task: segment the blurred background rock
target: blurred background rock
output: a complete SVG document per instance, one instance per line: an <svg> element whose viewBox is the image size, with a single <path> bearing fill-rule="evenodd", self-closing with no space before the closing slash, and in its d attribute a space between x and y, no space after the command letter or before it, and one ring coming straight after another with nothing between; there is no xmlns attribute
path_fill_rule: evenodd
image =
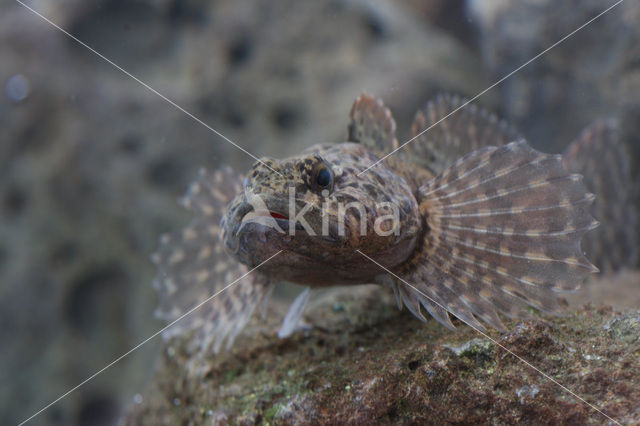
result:
<svg viewBox="0 0 640 426"><path fill-rule="evenodd" d="M200 167L214 168L225 163L244 171L253 160L14 1L0 0L0 220L0 424L10 424L23 420L163 326L151 315L157 301L150 285L155 271L148 259L162 233L185 224L189 217L175 202ZM437 92L450 91L471 97L611 5L613 1L538 0L446 1L253 1L107 0L90 2L38 0L27 4L255 155L286 156L317 142L344 140L350 103L363 89L384 99L396 115L400 139L406 139L415 110ZM512 120L536 148L559 153L582 128L597 117L618 116L624 119L627 138L636 138L640 105L640 3L628 0L482 97L478 102ZM156 339L35 419L32 424L112 424L122 408L144 389L160 344Z"/></svg>

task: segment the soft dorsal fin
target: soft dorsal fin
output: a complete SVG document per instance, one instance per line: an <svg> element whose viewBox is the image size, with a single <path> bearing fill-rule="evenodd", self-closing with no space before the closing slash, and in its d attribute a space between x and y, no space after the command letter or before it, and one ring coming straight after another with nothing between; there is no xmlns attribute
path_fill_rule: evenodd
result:
<svg viewBox="0 0 640 426"><path fill-rule="evenodd" d="M636 186L632 178L628 151L624 140L620 135L618 121L611 120L599 120L586 127L574 141L565 149L563 162L570 171L584 175L584 185L597 195L591 209L594 216L601 222L601 226L592 233L587 234L582 243L582 248L603 272L614 272L624 267L631 268L636 266L638 258L638 214L637 207L633 201Z"/></svg>
<svg viewBox="0 0 640 426"><path fill-rule="evenodd" d="M406 157L436 174L441 172L459 158L473 151L486 146L501 146L521 138L518 132L504 121L500 120L493 114L471 103L461 108L468 100L457 96L442 94L427 103L424 108L417 112L412 127L412 138L417 137L403 148Z"/></svg>
<svg viewBox="0 0 640 426"><path fill-rule="evenodd" d="M355 100L350 113L350 120L348 128L348 141L357 142L377 151L388 152L397 146L397 142L395 134L396 128L396 124L390 111L381 100L365 93L363 93Z"/></svg>

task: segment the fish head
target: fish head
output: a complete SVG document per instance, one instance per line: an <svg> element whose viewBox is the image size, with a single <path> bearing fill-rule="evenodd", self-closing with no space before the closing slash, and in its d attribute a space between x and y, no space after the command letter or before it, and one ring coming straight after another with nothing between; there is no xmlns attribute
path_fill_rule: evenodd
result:
<svg viewBox="0 0 640 426"><path fill-rule="evenodd" d="M398 176L380 163L366 171L369 166L379 160L378 156L360 144L344 143L335 145L317 145L296 156L280 160L265 158L255 163L245 178L242 192L229 204L221 225L221 238L226 250L249 267L257 266L281 250L280 255L261 267L262 271L283 280L318 285L366 282L380 272L379 267L362 256L361 251L386 267L393 267L405 261L413 251L422 225L416 200L409 186L402 177Z"/></svg>

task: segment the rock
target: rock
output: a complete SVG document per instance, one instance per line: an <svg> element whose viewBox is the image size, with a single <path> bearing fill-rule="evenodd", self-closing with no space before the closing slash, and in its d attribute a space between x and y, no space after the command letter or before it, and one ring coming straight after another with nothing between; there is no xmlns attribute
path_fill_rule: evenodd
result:
<svg viewBox="0 0 640 426"><path fill-rule="evenodd" d="M536 395L540 392L540 388L539 387L535 385L530 385L532 386L524 386L516 390L516 395L520 398L520 402L523 406L524 405L527 398L535 398Z"/></svg>
<svg viewBox="0 0 640 426"><path fill-rule="evenodd" d="M640 315L636 314L629 314L619 317L617 317L605 324L604 328L608 331L610 336L630 344L637 343L640 339Z"/></svg>
<svg viewBox="0 0 640 426"><path fill-rule="evenodd" d="M155 271L149 259L162 233L182 227L190 217L176 202L200 167L215 168L224 163L246 171L254 160L14 1L0 0L0 125L2 132L0 163L0 335L4 343L0 358L3 380L11 385L0 390L0 424L14 424L29 416L162 327L151 315L157 303L151 284ZM330 1L317 2L271 1L267 9L260 2L223 0L212 2L150 1L125 2L106 0L96 2L40 0L26 3L256 156L293 154L317 142L343 140L352 101L363 89L383 97L395 109L406 134L415 109L431 94L444 89L472 93L484 86L477 56L445 32L426 26L387 2ZM157 349L150 345L41 415L41 423L110 422L123 399L134 398L148 373L148 360Z"/></svg>
<svg viewBox="0 0 640 426"><path fill-rule="evenodd" d="M121 423L125 425L215 424L380 423L459 423L526 424L539 423L542 419L553 424L602 424L609 420L494 343L497 342L591 403L612 418L623 423L640 422L640 331L636 325L640 312L622 315L608 308L573 309L567 317L534 318L526 321L508 321L508 333L489 332L490 340L457 321L458 332L450 332L433 320L423 324L407 313L398 311L391 299L384 299L376 306L364 303L358 316L356 307L335 311L336 304L353 305L347 290L317 301L306 320L322 311L329 315L328 324L352 324L341 329L328 325L321 319L310 329L282 341L274 337L278 319L271 318L266 324L254 323L230 353L200 356L203 374L195 374L188 366L192 356L183 351L189 340L187 336L170 342L163 352L155 377L149 384L142 404L133 404ZM379 318L363 327L353 324L354 318Z"/></svg>
<svg viewBox="0 0 640 426"><path fill-rule="evenodd" d="M573 294L563 295L570 305L577 306L590 303L597 307L606 306L612 306L620 310L633 310L640 306L640 271L636 270L624 270L615 274L608 273L603 276L597 276L587 281L581 290Z"/></svg>
<svg viewBox="0 0 640 426"><path fill-rule="evenodd" d="M545 150L559 152L577 135L580 130L594 120L610 116L619 117L633 105L637 107L640 87L640 70L637 59L637 46L640 41L640 31L637 24L640 14L640 4L636 2L623 2L610 11L538 58L499 85L495 90L499 92L502 110L534 144ZM596 0L560 3L550 0L530 1L474 0L469 2L469 15L478 28L483 59L486 67L496 81L510 73L615 3Z"/></svg>
<svg viewBox="0 0 640 426"><path fill-rule="evenodd" d="M481 338L477 338L465 342L458 346L444 345L444 347L452 350L458 357L469 358L473 358L478 361L482 359L487 360L492 357L494 348L491 341L489 339Z"/></svg>

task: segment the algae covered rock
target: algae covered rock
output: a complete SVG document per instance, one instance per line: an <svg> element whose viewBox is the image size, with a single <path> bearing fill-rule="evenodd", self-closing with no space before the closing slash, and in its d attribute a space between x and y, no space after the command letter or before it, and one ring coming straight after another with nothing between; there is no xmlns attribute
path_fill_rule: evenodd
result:
<svg viewBox="0 0 640 426"><path fill-rule="evenodd" d="M267 321L255 321L238 341L233 351L219 355L187 353L188 336L166 343L156 374L141 403L132 405L122 424L202 424L393 423L530 424L542 422L557 424L601 424L611 421L528 366L523 359L615 420L625 423L640 422L640 311L622 314L605 307L573 308L566 317L537 317L523 321L510 321L508 333L491 332L485 336L457 321L458 332L450 332L433 320L423 324L406 312L399 312L384 289L365 287L340 290L321 297L304 318L314 325L284 340L276 338L278 315L269 311Z"/></svg>

